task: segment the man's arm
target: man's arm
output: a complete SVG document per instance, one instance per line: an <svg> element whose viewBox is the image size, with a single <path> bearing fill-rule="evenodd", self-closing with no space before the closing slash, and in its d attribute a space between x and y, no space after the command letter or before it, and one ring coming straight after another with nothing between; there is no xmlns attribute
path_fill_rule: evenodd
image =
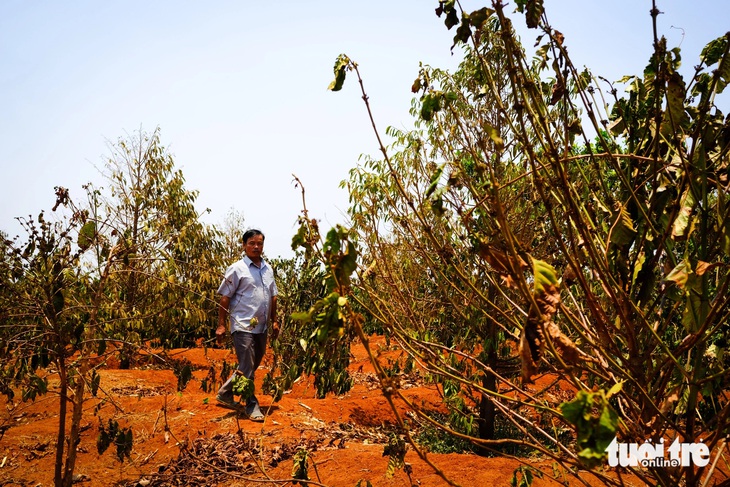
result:
<svg viewBox="0 0 730 487"><path fill-rule="evenodd" d="M270 313L269 320L272 325L272 339L277 339L280 329L279 323L277 319L277 296L273 296L271 299Z"/></svg>
<svg viewBox="0 0 730 487"><path fill-rule="evenodd" d="M227 325L228 314L230 302L230 298L226 296L222 296L219 302L218 313L218 325L216 331L215 331L217 342L220 346L223 344L226 332L228 328Z"/></svg>

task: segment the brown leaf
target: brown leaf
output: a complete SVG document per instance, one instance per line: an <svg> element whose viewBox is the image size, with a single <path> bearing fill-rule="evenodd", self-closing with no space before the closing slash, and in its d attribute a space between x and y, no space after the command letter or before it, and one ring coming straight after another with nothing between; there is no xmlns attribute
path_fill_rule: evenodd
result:
<svg viewBox="0 0 730 487"><path fill-rule="evenodd" d="M698 261L695 272L697 276L701 276L705 273L721 265L720 263L710 263L702 261Z"/></svg>
<svg viewBox="0 0 730 487"><path fill-rule="evenodd" d="M531 312L521 333L519 347L519 354L522 364L521 371L523 383L532 383L532 376L537 373L537 363L540 359L544 342L543 332L540 325L540 320L536 313Z"/></svg>
<svg viewBox="0 0 730 487"><path fill-rule="evenodd" d="M565 94L565 86L563 82L558 80L553 84L551 100L550 99L549 105L553 105L557 103Z"/></svg>
<svg viewBox="0 0 730 487"><path fill-rule="evenodd" d="M510 256L505 252L488 243L480 242L478 249L479 255L486 260L489 265L501 276L506 277L505 282L508 286L513 287L516 277L512 269L519 272L528 268L527 263L520 257L515 258Z"/></svg>
<svg viewBox="0 0 730 487"><path fill-rule="evenodd" d="M542 261L533 259L533 269L535 281L534 296L537 308L531 307L527 320L521 334L519 351L522 362L522 378L524 383L531 383L544 349L546 340L550 339L557 352L559 352L564 362L569 365L575 365L579 362L580 353L570 338L565 335L553 321L553 317L557 311L560 303L560 294L559 283L553 267Z"/></svg>
<svg viewBox="0 0 730 487"><path fill-rule="evenodd" d="M546 330L548 335L552 341L554 346L558 352L560 352L562 360L568 365L575 365L579 363L579 352L572 340L564 334L554 322L550 321L546 326Z"/></svg>

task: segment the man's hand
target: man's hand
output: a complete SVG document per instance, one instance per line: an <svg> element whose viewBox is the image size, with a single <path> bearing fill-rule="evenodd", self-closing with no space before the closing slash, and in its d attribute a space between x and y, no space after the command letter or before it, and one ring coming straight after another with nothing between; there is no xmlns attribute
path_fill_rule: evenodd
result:
<svg viewBox="0 0 730 487"><path fill-rule="evenodd" d="M221 346L224 344L226 332L227 331L225 326L223 325L219 325L215 331L217 344Z"/></svg>

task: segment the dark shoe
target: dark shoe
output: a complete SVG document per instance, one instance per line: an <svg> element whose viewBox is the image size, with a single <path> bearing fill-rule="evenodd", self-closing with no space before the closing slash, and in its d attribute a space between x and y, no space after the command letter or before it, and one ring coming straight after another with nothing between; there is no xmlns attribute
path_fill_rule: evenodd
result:
<svg viewBox="0 0 730 487"><path fill-rule="evenodd" d="M242 409L241 405L235 402L231 399L225 398L217 394L216 399L218 406L239 411Z"/></svg>

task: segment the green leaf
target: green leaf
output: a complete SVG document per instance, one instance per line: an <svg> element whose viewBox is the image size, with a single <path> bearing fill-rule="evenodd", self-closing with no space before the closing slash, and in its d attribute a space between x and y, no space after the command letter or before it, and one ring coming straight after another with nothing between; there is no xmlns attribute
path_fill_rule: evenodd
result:
<svg viewBox="0 0 730 487"><path fill-rule="evenodd" d="M249 398L254 395L255 389L255 384L253 380L249 379L242 375L238 373L234 376L232 383L232 391L234 395L241 395L241 402Z"/></svg>
<svg viewBox="0 0 730 487"><path fill-rule="evenodd" d="M291 314L290 318L295 321L298 321L304 323L304 324L309 323L312 321L312 317L311 313L307 312L295 312Z"/></svg>
<svg viewBox="0 0 730 487"><path fill-rule="evenodd" d="M80 249L83 251L87 250L93 242L94 238L96 234L96 224L92 221L88 221L83 225L78 234L77 243Z"/></svg>
<svg viewBox="0 0 730 487"><path fill-rule="evenodd" d="M439 111L441 108L441 99L442 95L440 93L436 93L432 94L430 93L425 95L422 101L421 114L421 118L425 121L430 121L433 117L434 113Z"/></svg>
<svg viewBox="0 0 730 487"><path fill-rule="evenodd" d="M504 147L504 142L497 128L489 124L483 124L483 130L487 133L494 144L497 150L502 150Z"/></svg>
<svg viewBox="0 0 730 487"><path fill-rule="evenodd" d="M429 197L433 194L437 187L443 172L446 163L441 163L437 168L432 175L430 179L430 184L425 194L425 197Z"/></svg>
<svg viewBox="0 0 730 487"><path fill-rule="evenodd" d="M536 295L545 294L548 287L552 287L558 284L557 274L554 268L549 264L541 260L532 258L534 278L534 291Z"/></svg>
<svg viewBox="0 0 730 487"><path fill-rule="evenodd" d="M700 56L701 61L705 63L707 66L711 66L719 61L723 56L727 48L728 42L727 34L717 38L707 44L703 49Z"/></svg>
<svg viewBox="0 0 730 487"><path fill-rule="evenodd" d="M335 79L334 79L327 88L331 91L339 91L342 89L346 76L347 69L351 69L351 60L344 54L340 54L336 60L333 70L335 75Z"/></svg>

